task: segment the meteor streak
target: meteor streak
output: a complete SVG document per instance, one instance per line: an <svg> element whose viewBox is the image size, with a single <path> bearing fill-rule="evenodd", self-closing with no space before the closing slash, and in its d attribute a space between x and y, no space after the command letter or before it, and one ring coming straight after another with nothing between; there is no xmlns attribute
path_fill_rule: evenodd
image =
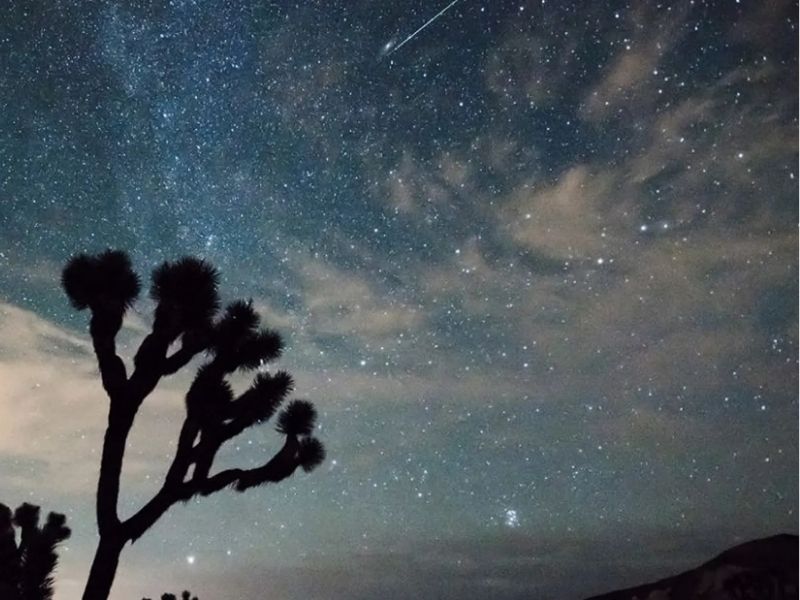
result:
<svg viewBox="0 0 800 600"><path fill-rule="evenodd" d="M401 48L446 12L461 0L453 0L451 2L435 15L400 43L385 54L385 56L389 56Z"/></svg>

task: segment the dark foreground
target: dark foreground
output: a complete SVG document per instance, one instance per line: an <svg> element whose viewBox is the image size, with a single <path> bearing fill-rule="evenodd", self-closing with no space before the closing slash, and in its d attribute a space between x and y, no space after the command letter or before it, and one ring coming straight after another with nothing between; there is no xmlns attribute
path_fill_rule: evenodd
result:
<svg viewBox="0 0 800 600"><path fill-rule="evenodd" d="M729 549L710 561L692 570L648 584L596 596L586 600L788 600L798 599L798 536L789 534L780 534L772 537L751 541Z"/></svg>

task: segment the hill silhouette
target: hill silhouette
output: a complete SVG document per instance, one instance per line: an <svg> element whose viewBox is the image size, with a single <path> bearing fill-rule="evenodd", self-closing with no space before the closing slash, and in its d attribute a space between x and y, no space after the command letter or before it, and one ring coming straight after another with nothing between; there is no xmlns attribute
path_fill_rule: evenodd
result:
<svg viewBox="0 0 800 600"><path fill-rule="evenodd" d="M795 600L798 596L798 535L781 534L775 536L751 541L735 546L696 568L655 582L591 597L586 600Z"/></svg>

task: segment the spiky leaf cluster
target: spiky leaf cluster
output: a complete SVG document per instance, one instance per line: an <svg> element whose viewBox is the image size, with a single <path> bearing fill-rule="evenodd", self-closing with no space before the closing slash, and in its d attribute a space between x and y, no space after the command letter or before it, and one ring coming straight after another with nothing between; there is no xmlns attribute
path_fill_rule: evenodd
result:
<svg viewBox="0 0 800 600"><path fill-rule="evenodd" d="M25 532L34 530L38 527L40 511L40 507L38 506L27 503L23 503L14 511L13 520L14 524Z"/></svg>
<svg viewBox="0 0 800 600"><path fill-rule="evenodd" d="M140 292L140 282L138 276L132 270L130 259L125 252L110 249L96 256L80 254L70 259L62 273L61 283L71 303L77 310L92 309L124 310L132 305Z"/></svg>
<svg viewBox="0 0 800 600"><path fill-rule="evenodd" d="M47 521L42 529L36 533L22 554L21 596L23 600L50 600L53 595L53 573L57 565L58 557L55 550L57 545L71 536L71 530L65 525L66 519L64 515L56 513L49 513Z"/></svg>
<svg viewBox="0 0 800 600"><path fill-rule="evenodd" d="M233 399L233 391L229 383L225 380L210 366L206 365L200 368L186 396L187 410L188 415L206 425L213 425L220 424L228 415L230 406Z"/></svg>
<svg viewBox="0 0 800 600"><path fill-rule="evenodd" d="M12 512L10 508L4 504L0 503L0 532L6 531L12 527Z"/></svg>
<svg viewBox="0 0 800 600"><path fill-rule="evenodd" d="M249 423L259 423L269 420L293 388L293 379L286 371L280 371L274 374L264 373L257 375L251 387L245 392L240 397L235 403L236 415Z"/></svg>
<svg viewBox="0 0 800 600"><path fill-rule="evenodd" d="M211 349L216 356L218 363L228 372L238 369L249 370L254 369L278 357L282 348L282 341L278 333L267 329L258 329L260 319L252 307L252 302L238 301L227 306L222 318L215 324L212 335Z"/></svg>
<svg viewBox="0 0 800 600"><path fill-rule="evenodd" d="M251 370L257 368L263 364L271 361L280 356L283 346L281 337L277 332L270 330L263 329L245 339L238 349L235 359L240 369Z"/></svg>
<svg viewBox="0 0 800 600"><path fill-rule="evenodd" d="M305 472L311 472L323 462L325 458L325 450L323 445L317 438L311 437L307 437L300 440L300 447L298 452L300 465Z"/></svg>
<svg viewBox="0 0 800 600"><path fill-rule="evenodd" d="M252 301L237 300L226 306L224 313L214 328L214 342L217 347L225 347L234 345L246 335L254 333L258 327L261 320L252 305Z"/></svg>
<svg viewBox="0 0 800 600"><path fill-rule="evenodd" d="M70 537L71 531L66 525L66 516L50 512L44 526L39 529L39 507L26 503L18 507L10 519L10 509L0 504L3 525L6 530L13 524L21 529L21 541L18 551L3 558L15 563L0 565L0 573L14 573L13 581L9 582L20 600L50 600L53 595L53 573L57 565L58 557L56 553L57 545Z"/></svg>
<svg viewBox="0 0 800 600"><path fill-rule="evenodd" d="M310 435L314 428L317 416L316 410L311 402L304 400L293 400L280 414L278 418L277 430L282 434L300 436Z"/></svg>
<svg viewBox="0 0 800 600"><path fill-rule="evenodd" d="M185 257L175 262L165 262L153 271L150 297L158 303L156 311L156 320L161 322L168 320L182 331L203 326L211 321L220 305L217 289L220 276L215 268L203 260L191 257Z"/></svg>
<svg viewBox="0 0 800 600"><path fill-rule="evenodd" d="M323 444L317 439L311 436L316 424L317 412L313 404L305 400L293 400L281 412L278 418L277 429L282 434L300 437L297 458L298 464L307 472L311 472L325 460L325 452Z"/></svg>

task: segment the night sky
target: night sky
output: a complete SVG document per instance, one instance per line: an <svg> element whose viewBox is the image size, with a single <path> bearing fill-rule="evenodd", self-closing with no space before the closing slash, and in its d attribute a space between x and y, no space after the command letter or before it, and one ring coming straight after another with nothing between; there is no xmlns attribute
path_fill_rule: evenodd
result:
<svg viewBox="0 0 800 600"><path fill-rule="evenodd" d="M91 349L86 313L74 313L59 286L60 270L73 253L125 248L145 279L155 265L190 253L220 268L222 299L252 298L266 324L282 332L288 347L276 366L294 374L297 395L315 401L329 458L316 472L242 494L227 490L174 508L123 556L111 598L136 600L189 588L202 599L349 600L575 598L664 576L696 564L742 540L798 530L798 268L797 5L780 1L615 2L372 0L282 2L218 0L89 2L4 0L0 14L0 501L13 506L26 500L66 514L74 535L62 550L56 598L78 599L96 542L93 502L107 404ZM126 455L121 513L130 515L158 488L171 458L193 369L164 381L142 407ZM282 443L271 424L248 432L225 450L225 466L263 463ZM152 304L143 293L122 330L120 353L129 360L151 324Z"/></svg>

